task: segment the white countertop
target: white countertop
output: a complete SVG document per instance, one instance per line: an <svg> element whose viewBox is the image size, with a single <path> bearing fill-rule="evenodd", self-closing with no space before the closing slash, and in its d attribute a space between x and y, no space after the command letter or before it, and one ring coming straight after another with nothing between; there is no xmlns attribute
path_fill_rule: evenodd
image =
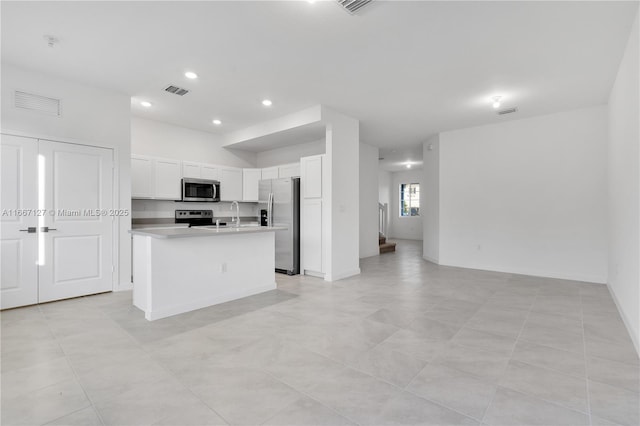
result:
<svg viewBox="0 0 640 426"><path fill-rule="evenodd" d="M146 236L154 238L173 238L196 237L206 237L228 235L255 233L272 232L280 230L286 230L286 227L278 226L242 226L238 228L232 226L228 227L221 227L217 230L215 226L202 226L189 228L182 226L171 226L134 229L129 231L131 234L136 235Z"/></svg>

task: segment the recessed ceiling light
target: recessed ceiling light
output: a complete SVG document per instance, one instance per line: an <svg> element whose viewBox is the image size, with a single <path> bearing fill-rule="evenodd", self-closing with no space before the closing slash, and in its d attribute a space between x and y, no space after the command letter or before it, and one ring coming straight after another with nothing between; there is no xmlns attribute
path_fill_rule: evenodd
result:
<svg viewBox="0 0 640 426"><path fill-rule="evenodd" d="M150 102L146 101L141 101L140 104L142 106L148 108L152 106L152 104Z"/></svg>
<svg viewBox="0 0 640 426"><path fill-rule="evenodd" d="M221 120L217 119L214 119L213 122L214 125L220 125L222 124Z"/></svg>
<svg viewBox="0 0 640 426"><path fill-rule="evenodd" d="M411 168L411 164L406 164L406 168L409 169Z"/></svg>
<svg viewBox="0 0 640 426"><path fill-rule="evenodd" d="M313 4L317 1L315 0L307 0L308 3Z"/></svg>
<svg viewBox="0 0 640 426"><path fill-rule="evenodd" d="M189 78L190 79L194 79L198 78L198 75L195 73L190 71L186 71L188 72L185 72L185 77Z"/></svg>
<svg viewBox="0 0 640 426"><path fill-rule="evenodd" d="M493 99L493 108L497 109L498 108L500 107L501 103L500 103L502 96L495 96L491 99Z"/></svg>
<svg viewBox="0 0 640 426"><path fill-rule="evenodd" d="M264 99L262 102L262 106L263 105L268 107L272 105L272 101L268 99Z"/></svg>

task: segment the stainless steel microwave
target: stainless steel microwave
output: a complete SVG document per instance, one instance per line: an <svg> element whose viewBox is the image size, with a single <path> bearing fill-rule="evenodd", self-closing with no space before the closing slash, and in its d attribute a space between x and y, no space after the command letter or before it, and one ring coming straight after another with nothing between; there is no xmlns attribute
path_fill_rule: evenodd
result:
<svg viewBox="0 0 640 426"><path fill-rule="evenodd" d="M182 201L191 202L220 202L220 182L215 180L211 180L191 178L182 178Z"/></svg>

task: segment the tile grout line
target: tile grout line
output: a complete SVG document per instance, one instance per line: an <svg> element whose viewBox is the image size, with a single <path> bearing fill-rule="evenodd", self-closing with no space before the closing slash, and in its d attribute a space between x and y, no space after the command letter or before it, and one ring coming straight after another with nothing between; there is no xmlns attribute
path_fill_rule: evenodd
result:
<svg viewBox="0 0 640 426"><path fill-rule="evenodd" d="M341 361L316 351L313 349L300 345L305 349L315 354L323 357L339 364L344 368L351 369L367 376L375 380L377 380L387 384L399 390L401 395L402 392L406 392L421 399L425 400L445 408L462 416L475 420L478 420L470 416L460 412L439 402L433 401L406 389L401 387L396 384L374 375L370 373L351 366ZM326 407L327 406L304 392L300 391L293 386L273 375L269 372L265 371L266 373L271 375L276 379L283 382L297 391L305 394L315 401ZM341 416L346 418L351 421L354 421L346 416L335 411ZM420 373L424 369L423 367L416 375ZM333 412L335 410L328 406ZM389 400L396 398L396 395ZM427 361L427 365L431 362ZM399 328L396 332L401 330ZM358 424L355 420L354 423ZM404 354L410 356L412 355Z"/></svg>
<svg viewBox="0 0 640 426"><path fill-rule="evenodd" d="M510 362L512 358L521 336L527 324L529 317L538 298L540 292L540 288L538 287L536 294L532 303L529 308L529 309L522 326L515 340L513 348L509 357L509 361L507 363L503 372L503 376L507 369ZM497 383L496 389L491 399L485 409L481 421L484 424L488 412L494 400L499 387L500 387L500 383Z"/></svg>
<svg viewBox="0 0 640 426"><path fill-rule="evenodd" d="M590 396L589 381L589 366L587 358L586 341L586 335L584 325L584 307L582 297L582 290L580 290L581 321L581 325L583 342L583 357L585 365L585 387L586 393L587 413L589 421L589 425L592 426L593 422L591 410Z"/></svg>
<svg viewBox="0 0 640 426"><path fill-rule="evenodd" d="M44 318L47 325L47 328L56 341L56 343L64 355L65 360L67 364L72 372L75 380L78 385L81 389L90 406L98 419L103 426L105 425L104 420L95 406L94 401L90 398L80 380L77 372L70 360L69 361L68 355L62 346L60 345L58 336L52 331L47 317L38 304L38 307ZM62 418L73 413L68 413L59 418L51 421L54 421ZM86 406L81 409L87 408Z"/></svg>
<svg viewBox="0 0 640 426"><path fill-rule="evenodd" d="M333 408L323 403L305 391L301 390L284 380L279 378L269 371L264 369L264 367L260 367L259 370L292 389L317 403L333 412L339 416L344 418L357 425L361 424L347 416L339 412ZM338 363L342 365L343 369L349 367L338 361L336 361L326 356L311 350L303 346L301 346L305 349L315 354L323 357ZM279 410L275 414L264 421L261 424L265 423L276 416L295 403L295 401Z"/></svg>

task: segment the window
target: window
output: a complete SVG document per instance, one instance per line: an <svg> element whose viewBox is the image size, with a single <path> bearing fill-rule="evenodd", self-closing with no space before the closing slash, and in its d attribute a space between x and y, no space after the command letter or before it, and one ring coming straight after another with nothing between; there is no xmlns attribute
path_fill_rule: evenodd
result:
<svg viewBox="0 0 640 426"><path fill-rule="evenodd" d="M420 191L418 183L410 183L406 184L400 184L400 217L419 216L420 202Z"/></svg>

